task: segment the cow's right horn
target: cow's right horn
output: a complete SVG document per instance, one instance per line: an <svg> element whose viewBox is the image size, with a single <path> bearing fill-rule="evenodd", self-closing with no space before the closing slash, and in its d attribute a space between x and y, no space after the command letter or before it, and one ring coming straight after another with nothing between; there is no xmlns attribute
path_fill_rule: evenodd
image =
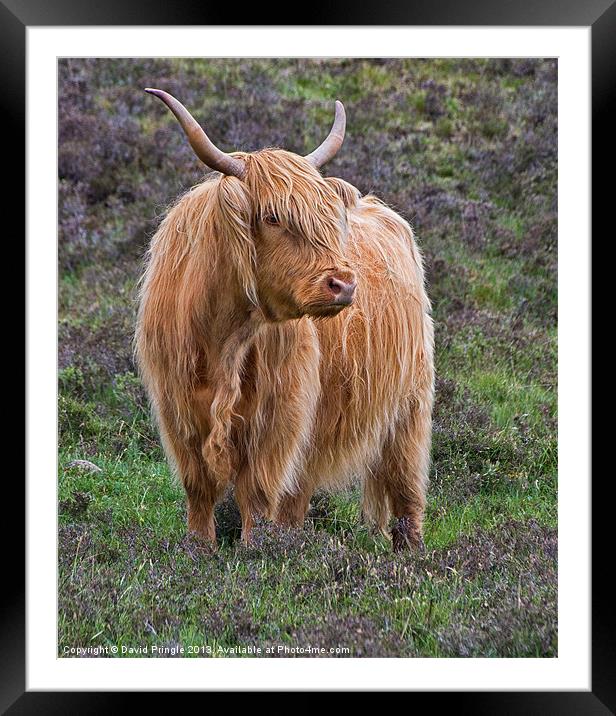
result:
<svg viewBox="0 0 616 716"><path fill-rule="evenodd" d="M243 179L246 172L246 164L240 159L231 156L218 149L210 140L202 128L183 105L170 94L158 89L146 88L145 91L161 99L176 117L184 131L192 148L199 159L209 167L226 175L231 175Z"/></svg>

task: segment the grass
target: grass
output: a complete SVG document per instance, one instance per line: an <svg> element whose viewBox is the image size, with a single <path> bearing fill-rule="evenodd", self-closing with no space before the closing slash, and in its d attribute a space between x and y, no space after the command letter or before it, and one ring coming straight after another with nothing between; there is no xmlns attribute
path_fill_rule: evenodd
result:
<svg viewBox="0 0 616 716"><path fill-rule="evenodd" d="M171 60L64 60L60 62L59 348L58 615L59 655L84 647L118 647L118 656L236 657L302 655L283 650L309 646L325 649L325 656L496 657L557 656L556 66L544 60ZM343 99L348 113L348 135L342 152L326 170L378 195L412 221L425 257L436 328L437 397L435 406L432 465L423 554L393 554L386 538L372 533L360 520L358 490L316 495L303 530L286 530L261 523L249 548L240 545L238 513L230 495L216 510L221 548L214 554L186 533L184 492L168 469L132 360L132 333L142 255L164 209L178 193L200 180L202 172L169 116L140 89L152 85L168 88L192 109L224 149L255 149L273 144L304 153L312 149L330 123L333 99ZM146 646L160 651L135 654L129 650ZM99 470L83 468L75 460L88 460Z"/></svg>

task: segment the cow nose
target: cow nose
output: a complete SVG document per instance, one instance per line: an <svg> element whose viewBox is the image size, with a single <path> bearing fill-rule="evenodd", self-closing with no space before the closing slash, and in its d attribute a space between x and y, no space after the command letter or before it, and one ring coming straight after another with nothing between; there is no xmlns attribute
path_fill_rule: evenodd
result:
<svg viewBox="0 0 616 716"><path fill-rule="evenodd" d="M334 302L343 305L347 305L352 302L357 284L354 278L343 280L337 276L333 276L328 279L327 285L334 297Z"/></svg>

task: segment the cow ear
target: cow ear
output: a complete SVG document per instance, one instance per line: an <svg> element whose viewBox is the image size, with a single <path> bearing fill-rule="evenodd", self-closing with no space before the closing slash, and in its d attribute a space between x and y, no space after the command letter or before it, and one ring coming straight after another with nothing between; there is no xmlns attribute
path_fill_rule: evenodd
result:
<svg viewBox="0 0 616 716"><path fill-rule="evenodd" d="M218 188L218 209L221 220L218 226L223 226L231 233L242 239L247 238L250 234L252 210L252 204L249 191L244 182L234 177L223 177L220 181Z"/></svg>
<svg viewBox="0 0 616 716"><path fill-rule="evenodd" d="M361 196L361 194L358 189L349 183L339 178L333 177L326 177L324 181L328 182L340 197L347 208L352 208L356 206Z"/></svg>

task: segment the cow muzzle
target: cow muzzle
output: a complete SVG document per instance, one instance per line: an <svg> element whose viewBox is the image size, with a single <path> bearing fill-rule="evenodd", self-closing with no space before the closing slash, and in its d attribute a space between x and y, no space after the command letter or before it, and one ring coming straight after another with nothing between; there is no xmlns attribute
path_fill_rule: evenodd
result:
<svg viewBox="0 0 616 716"><path fill-rule="evenodd" d="M338 311L352 304L356 294L357 280L355 273L348 269L338 269L325 277L322 282L322 293L329 307L334 311Z"/></svg>
<svg viewBox="0 0 616 716"><path fill-rule="evenodd" d="M345 306L349 306L353 301L355 295L357 283L355 276L349 272L345 272L344 276L336 275L331 276L326 279L326 287L331 297L331 301L334 305Z"/></svg>

